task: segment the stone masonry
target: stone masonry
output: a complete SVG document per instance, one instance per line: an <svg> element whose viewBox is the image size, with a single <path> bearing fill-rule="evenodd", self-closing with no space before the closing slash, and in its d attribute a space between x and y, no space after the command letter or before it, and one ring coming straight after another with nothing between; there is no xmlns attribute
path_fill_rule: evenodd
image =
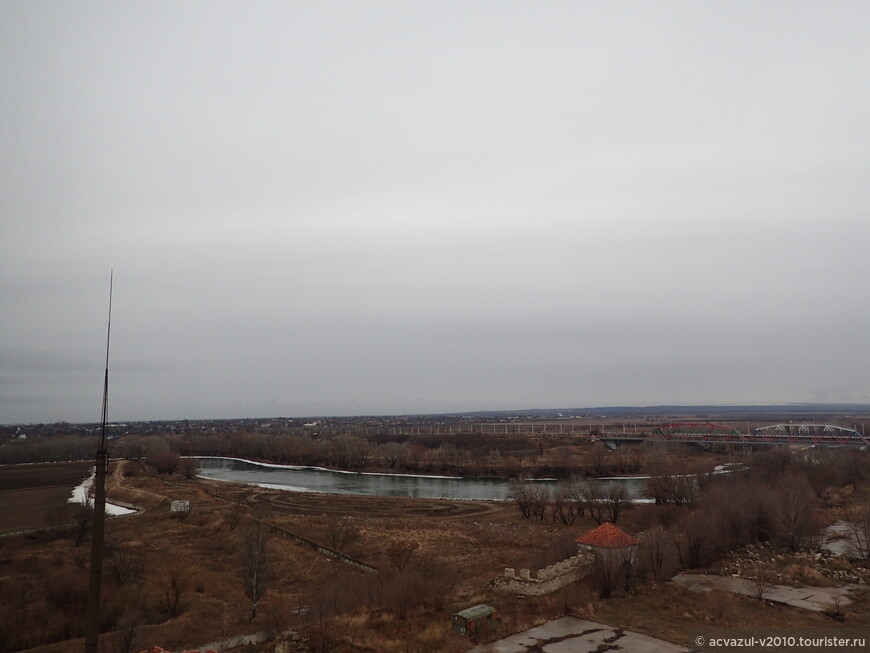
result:
<svg viewBox="0 0 870 653"><path fill-rule="evenodd" d="M548 594L586 576L589 572L594 559L592 554L584 552L562 561L541 569L536 572L533 578L530 569L520 569L518 575L514 568L505 568L505 573L492 582L493 586L504 591L523 595L536 596Z"/></svg>

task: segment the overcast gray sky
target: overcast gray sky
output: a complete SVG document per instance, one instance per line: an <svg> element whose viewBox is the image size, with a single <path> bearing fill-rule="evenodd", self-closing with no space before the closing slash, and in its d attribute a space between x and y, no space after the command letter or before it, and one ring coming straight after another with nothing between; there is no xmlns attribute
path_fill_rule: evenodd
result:
<svg viewBox="0 0 870 653"><path fill-rule="evenodd" d="M116 420L398 413L662 403L870 402L870 264L870 65L870 2L676 2L330 2L5 2L0 9L0 422L99 421L109 274L114 268L110 417Z"/></svg>

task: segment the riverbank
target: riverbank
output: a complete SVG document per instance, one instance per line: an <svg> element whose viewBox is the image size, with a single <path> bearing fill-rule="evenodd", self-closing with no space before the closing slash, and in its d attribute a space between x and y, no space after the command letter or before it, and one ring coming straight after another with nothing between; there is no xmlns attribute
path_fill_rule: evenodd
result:
<svg viewBox="0 0 870 653"><path fill-rule="evenodd" d="M125 608L135 610L140 620L134 627L140 649L158 642L171 650L181 650L248 632L297 628L314 650L461 653L471 645L450 631L451 614L480 602L495 606L502 618L502 633L516 632L565 614L612 624L672 642L686 642L687 633L699 624L816 628L832 624L832 617L788 606L763 604L751 597L717 593L695 595L667 581L653 581L650 568L638 570L650 582L605 600L599 598L588 579L534 600L499 591L491 582L507 568L537 570L576 551L575 538L597 525L587 512L568 525L553 519L523 519L515 503L291 492L169 474L159 477L138 463L126 460L112 465L108 494L148 508L140 517L109 521L107 535L114 561L107 565L106 604L121 625ZM59 653L80 648L79 631L87 584L86 549L65 536L50 538L11 538L4 540L0 597L6 597L10 610L0 614L0 635L8 635L11 651L56 641L38 649L42 653ZM634 505L620 512L618 526L632 535L667 524L659 543L667 547L668 564L678 562L677 544L685 541L695 513L688 507ZM255 618L250 623L250 601L243 588L243 550L255 519L274 527L267 548L271 574ZM285 530L378 569L377 574L357 569L281 534ZM849 627L868 623L866 594L845 606L836 623ZM183 515L169 511L172 500L189 500L191 511ZM164 601L171 587L179 588L180 603L172 611ZM135 560L136 578L116 576L127 568L115 563ZM696 513L711 516L709 505L728 506L713 498ZM117 645L118 632L105 632L106 646ZM713 567L700 565L696 570L712 572ZM61 598L68 609L55 607ZM23 595L19 587L33 588Z"/></svg>

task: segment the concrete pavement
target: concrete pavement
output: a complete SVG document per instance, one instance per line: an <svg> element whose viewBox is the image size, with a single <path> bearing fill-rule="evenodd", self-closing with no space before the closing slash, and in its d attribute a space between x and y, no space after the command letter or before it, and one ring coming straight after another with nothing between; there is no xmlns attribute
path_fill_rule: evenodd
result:
<svg viewBox="0 0 870 653"><path fill-rule="evenodd" d="M851 602L847 595L848 591L859 586L849 585L837 587L813 587L809 586L795 587L780 585L774 585L764 589L763 599L818 612L835 609L837 597L839 597L839 605L844 606ZM708 592L714 589L720 589L753 597L757 594L750 579L725 576L711 576L699 574L679 574L671 580L675 583L695 592Z"/></svg>
<svg viewBox="0 0 870 653"><path fill-rule="evenodd" d="M476 647L468 653L592 653L603 650L628 653L666 653L687 652L688 648L636 633L593 622L570 617L563 617L492 643Z"/></svg>

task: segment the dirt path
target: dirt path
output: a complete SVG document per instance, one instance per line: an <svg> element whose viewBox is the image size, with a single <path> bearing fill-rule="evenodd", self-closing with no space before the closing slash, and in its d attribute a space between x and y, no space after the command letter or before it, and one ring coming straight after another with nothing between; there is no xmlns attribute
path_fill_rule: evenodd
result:
<svg viewBox="0 0 870 653"><path fill-rule="evenodd" d="M370 517L422 516L444 519L474 519L501 512L510 505L503 502L465 501L395 497L365 496L294 492L254 487L247 485L198 479L194 482L214 496L245 505L256 511L271 511L285 514L308 515L364 515Z"/></svg>

